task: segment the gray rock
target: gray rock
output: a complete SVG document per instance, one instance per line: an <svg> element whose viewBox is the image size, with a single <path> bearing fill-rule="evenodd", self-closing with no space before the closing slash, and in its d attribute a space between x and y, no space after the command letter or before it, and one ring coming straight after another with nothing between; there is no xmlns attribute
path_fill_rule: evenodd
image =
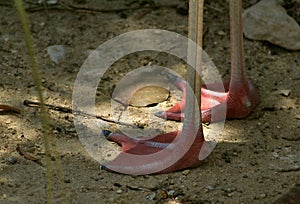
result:
<svg viewBox="0 0 300 204"><path fill-rule="evenodd" d="M257 40L262 40L267 41L274 44L290 50L300 50L300 27L294 19L287 14L285 9L280 5L280 1L276 0L263 0L251 7L245 10L243 14L243 28L245 36L250 39Z"/></svg>
<svg viewBox="0 0 300 204"><path fill-rule="evenodd" d="M47 49L47 54L49 55L51 60L57 64L62 63L60 62L64 61L65 57L65 49L63 45L51 45L53 46L48 46Z"/></svg>

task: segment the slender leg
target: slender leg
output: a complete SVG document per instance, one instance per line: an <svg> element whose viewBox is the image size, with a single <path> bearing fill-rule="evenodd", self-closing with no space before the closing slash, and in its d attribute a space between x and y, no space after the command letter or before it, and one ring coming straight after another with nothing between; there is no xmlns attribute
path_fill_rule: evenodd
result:
<svg viewBox="0 0 300 204"><path fill-rule="evenodd" d="M250 81L246 77L244 61L243 37L242 26L242 0L230 0L230 29L231 51L231 75L230 82L223 82L225 89L225 93L221 93L213 90L209 90L203 85L201 89L201 100L202 122L213 122L225 119L218 115L214 117L215 121L211 121L211 115L212 109L215 109L216 111L227 103L227 113L226 118L229 119L246 117L259 102L260 98L259 95ZM160 112L156 113L156 116L167 119L181 121L184 117L183 113L186 103L184 98L179 102L175 106L164 112ZM177 79L173 81L179 89L183 91L183 95L185 96L185 88L186 84L184 80L180 79Z"/></svg>
<svg viewBox="0 0 300 204"><path fill-rule="evenodd" d="M184 154L180 157L175 159L174 163L161 170L154 173L166 173L170 172L198 166L202 163L202 159L201 155L207 151L209 147L206 145L202 129L201 116L196 118L195 110L199 108L195 106L202 100L199 91L197 91L198 98L197 96L198 103L196 103L195 98L190 96L194 95L192 93L184 91L184 97L186 97L185 101L189 104L189 107L185 110L186 114L185 122L182 130L164 134L162 134L151 137L140 139L133 138L120 134L111 132L107 130L103 130L102 133L108 140L113 141L122 146L122 151L114 160L101 165L101 169L111 170L114 171L111 167L114 165L124 168L133 164L125 159L127 154L136 155L150 155L167 149L172 142L179 137L179 141L188 141L192 143L186 148L177 143L178 151L184 150ZM189 37L196 41L200 47L202 44L202 34L203 4L203 0L190 0L189 29ZM200 82L195 70L190 68L188 71L188 81L194 92L201 87ZM198 53L191 53L191 47L188 51L188 60L196 60L196 66L201 64ZM169 158L155 158L157 164L160 160L163 161ZM152 164L150 163L143 165L149 168ZM172 150L172 154L176 154L176 149ZM178 83L179 86L184 84L182 83Z"/></svg>
<svg viewBox="0 0 300 204"><path fill-rule="evenodd" d="M246 117L259 101L259 97L253 86L245 76L245 72L243 54L243 42L241 16L241 0L230 0L231 57L231 79L229 83L225 82L224 83L226 93L217 92L212 84L210 91L206 86L202 86L200 91L199 79L194 72L188 69L188 80L190 85L194 91L198 89L196 96L201 105L202 121L207 122L211 121L211 111L215 109L218 115L218 109L224 108L222 107L227 104L227 118L241 118ZM206 151L206 147L201 124L201 118L197 121L193 114L195 109L195 102L188 92L185 91L186 82L180 78L174 77L174 83L183 91L184 99L166 112L157 114L158 116L173 119L183 119L183 114L181 111L185 108L188 113L184 118L190 123L183 123L189 127L182 129L184 130L159 135L141 140L104 130L103 133L106 138L117 143L122 146L122 151L118 157L113 161L101 166L104 169L110 170L110 163L117 164L123 166L125 157L119 158L126 153L137 155L147 155L159 152L167 148L177 136L189 139L189 133L196 131L196 137L187 152L172 165L167 168L155 173L166 173L200 165L202 161L198 157L202 150ZM198 130L193 130L195 122L200 122L200 126ZM201 45L197 34L191 38ZM225 118L219 117L214 117L215 120L221 120ZM186 109L185 104L190 104ZM194 30L190 33L196 33ZM202 0L199 5L203 4ZM196 58L199 56L195 53ZM189 2L197 2L192 0Z"/></svg>

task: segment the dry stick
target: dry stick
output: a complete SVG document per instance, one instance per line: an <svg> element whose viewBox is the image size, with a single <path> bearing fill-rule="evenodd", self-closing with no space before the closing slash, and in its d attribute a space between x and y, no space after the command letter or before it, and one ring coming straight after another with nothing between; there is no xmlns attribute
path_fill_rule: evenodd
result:
<svg viewBox="0 0 300 204"><path fill-rule="evenodd" d="M49 142L50 137L48 138L50 134L49 129L49 122L50 120L46 112L44 103L42 87L41 78L38 65L37 56L33 41L32 40L30 31L29 27L28 16L27 16L23 6L22 0L15 0L15 4L23 29L24 33L24 37L28 51L29 56L31 64L33 78L38 95L39 100L42 105L40 113L40 118L42 126L43 134L43 141L45 149L46 157L46 166L47 188L47 202L52 203L53 186L52 177L52 171L53 171L51 163L50 152L50 143L51 142L52 148L56 149L56 145L55 141ZM62 168L60 158L54 153L56 163L58 170L59 184L61 188L61 194L64 203L66 203L65 188L64 188Z"/></svg>
<svg viewBox="0 0 300 204"><path fill-rule="evenodd" d="M137 127L136 125L129 124L124 122L117 121L110 119L104 117L100 115L98 115L87 113L80 111L73 110L70 108L59 106L48 104L45 103L44 105L50 109L56 111L62 112L64 113L68 113L72 114L73 113L82 115L87 116L95 117L96 118L104 121L107 122L116 124L121 125L133 127ZM36 107L41 106L41 103L28 100L24 100L23 104L26 106L31 107ZM142 126L138 126L138 127L139 128L143 128Z"/></svg>
<svg viewBox="0 0 300 204"><path fill-rule="evenodd" d="M18 144L16 148L16 149L19 153L21 155L26 159L33 161L37 163L42 166L43 166L42 161L41 163L40 159L36 158L37 157L32 156L28 153L22 148L21 148L19 144Z"/></svg>
<svg viewBox="0 0 300 204"><path fill-rule="evenodd" d="M14 112L20 114L21 112L21 110L17 108L11 106L0 104L0 110L5 111L9 111Z"/></svg>
<svg viewBox="0 0 300 204"><path fill-rule="evenodd" d="M85 13L96 13L103 12L101 13L119 12L131 10L145 9L149 9L168 8L175 8L179 5L177 4L157 5L142 6L136 7L116 8L105 9L97 8L84 7L80 6L76 6L69 4L61 2L58 2L58 5L47 5L47 9L54 9L63 10L80 12ZM30 12L34 12L42 10L43 10L46 8L39 6L35 7L31 7L26 9L26 11Z"/></svg>

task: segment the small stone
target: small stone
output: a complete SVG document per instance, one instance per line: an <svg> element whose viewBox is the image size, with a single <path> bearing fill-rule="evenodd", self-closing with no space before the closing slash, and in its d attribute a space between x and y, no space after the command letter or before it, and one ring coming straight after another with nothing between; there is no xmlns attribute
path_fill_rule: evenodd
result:
<svg viewBox="0 0 300 204"><path fill-rule="evenodd" d="M175 190L171 190L167 192L168 196L173 197L175 193Z"/></svg>
<svg viewBox="0 0 300 204"><path fill-rule="evenodd" d="M13 157L9 157L6 159L6 163L10 165L13 165L17 163L17 159Z"/></svg>
<svg viewBox="0 0 300 204"><path fill-rule="evenodd" d="M287 89L288 90L280 90L279 94L283 96L287 97L291 94L291 90Z"/></svg>
<svg viewBox="0 0 300 204"><path fill-rule="evenodd" d="M190 170L186 169L188 170L185 170L181 173L184 175L188 175L190 172Z"/></svg>
<svg viewBox="0 0 300 204"><path fill-rule="evenodd" d="M66 132L71 133L75 133L76 131L77 130L73 127L69 127L71 128L67 128L66 131Z"/></svg>
<svg viewBox="0 0 300 204"><path fill-rule="evenodd" d="M2 194L2 196L0 196L0 199L7 199L7 195L6 194Z"/></svg>
<svg viewBox="0 0 300 204"><path fill-rule="evenodd" d="M121 189L119 189L115 192L118 194L124 193L123 192L123 190Z"/></svg>
<svg viewBox="0 0 300 204"><path fill-rule="evenodd" d="M227 34L222 30L220 30L216 33L221 36L225 36Z"/></svg>
<svg viewBox="0 0 300 204"><path fill-rule="evenodd" d="M234 194L234 192L230 193L227 194L228 197L232 197Z"/></svg>
<svg viewBox="0 0 300 204"><path fill-rule="evenodd" d="M12 122L13 121L9 119L4 122L7 124L11 124Z"/></svg>
<svg viewBox="0 0 300 204"><path fill-rule="evenodd" d="M296 115L295 118L295 119L300 120L300 115Z"/></svg>
<svg viewBox="0 0 300 204"><path fill-rule="evenodd" d="M140 107L148 106L150 105L159 103L165 101L169 96L169 92L167 89L157 86L152 86L154 85L150 86L146 86L142 88L137 90L133 95L130 101L130 105Z"/></svg>
<svg viewBox="0 0 300 204"><path fill-rule="evenodd" d="M213 186L209 185L204 188L208 190L213 190L215 188Z"/></svg>
<svg viewBox="0 0 300 204"><path fill-rule="evenodd" d="M262 193L264 194L260 194L260 198L266 198L266 194Z"/></svg>
<svg viewBox="0 0 300 204"><path fill-rule="evenodd" d="M157 193L153 192L152 193L147 195L146 198L146 199L150 200L154 200L156 198L156 194Z"/></svg>
<svg viewBox="0 0 300 204"><path fill-rule="evenodd" d="M232 193L237 190L236 189L235 187L226 187L228 188L223 188L222 190L228 193Z"/></svg>
<svg viewBox="0 0 300 204"><path fill-rule="evenodd" d="M61 63L65 58L65 49L63 45L51 45L53 46L48 46L47 49L47 53L50 57L51 60L57 64Z"/></svg>
<svg viewBox="0 0 300 204"><path fill-rule="evenodd" d="M38 3L41 4L53 5L57 4L57 0L39 0Z"/></svg>
<svg viewBox="0 0 300 204"><path fill-rule="evenodd" d="M271 153L273 157L278 159L279 158L280 158L279 154L277 152L273 152Z"/></svg>

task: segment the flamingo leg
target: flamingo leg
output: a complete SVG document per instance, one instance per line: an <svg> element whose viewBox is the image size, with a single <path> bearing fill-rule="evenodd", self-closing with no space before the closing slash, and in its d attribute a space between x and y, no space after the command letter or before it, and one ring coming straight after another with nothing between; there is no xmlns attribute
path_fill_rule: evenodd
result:
<svg viewBox="0 0 300 204"><path fill-rule="evenodd" d="M224 81L223 84L225 89L225 93L214 90L214 84L209 84L211 85L201 87L201 100L202 122L214 122L220 120L225 120L222 116L218 116L218 111L225 103L227 107L226 119L243 118L248 116L255 106L259 103L260 99L259 95L255 88L249 79L247 79L245 70L243 44L242 21L242 0L230 0L230 29L231 51L231 73L230 82ZM184 117L183 113L186 105L185 97L186 87L186 82L182 79L174 77L173 81L176 87L183 92L183 99L166 111L157 112L155 116L171 120L182 121ZM216 116L212 121L211 114L213 109L216 110ZM206 88L210 86L210 89Z"/></svg>
<svg viewBox="0 0 300 204"><path fill-rule="evenodd" d="M212 84L208 86L200 86L200 79L195 70L188 69L188 83L192 88L201 107L200 115L197 119L195 115L197 104L189 91L186 91L186 82L180 78L173 76L169 76L177 87L183 92L183 99L173 107L165 112L156 113L157 116L169 119L178 120L185 120L182 130L164 134L160 134L153 137L146 137L142 139L133 138L119 133L113 133L107 130L103 130L103 135L109 140L117 143L122 146L122 151L114 160L100 166L105 170L116 171L110 167L114 165L123 166L128 165L128 161L125 160L126 154L144 156L155 154L168 149L175 140L183 137L184 140L191 140L191 135L195 134L195 138L193 139L191 144L182 157L178 158L175 162L164 169L154 173L166 173L170 172L198 166L203 162L200 158L201 152L205 152L207 147L202 128L201 122L212 122L212 112L214 109L217 115L213 120L214 121L226 119L222 115L218 116L218 110L225 108L222 106L227 105L227 113L226 118L242 118L247 116L259 101L259 96L250 81L246 78L245 73L243 54L243 47L241 17L241 0L230 0L231 49L231 78L230 82L222 82L225 88L225 92L220 92L213 87L218 87L218 84ZM203 43L199 40L203 35L197 36L197 31L188 31L193 34L190 38L196 42L200 47ZM197 9L203 16L203 1L198 0ZM197 52L192 55L188 50L188 56L195 57L196 66L200 66ZM190 0L190 8L193 8L191 2L197 2L197 0ZM196 26L198 31L202 30L202 24L198 27ZM156 158L157 162L166 158ZM149 167L153 164L144 164Z"/></svg>

